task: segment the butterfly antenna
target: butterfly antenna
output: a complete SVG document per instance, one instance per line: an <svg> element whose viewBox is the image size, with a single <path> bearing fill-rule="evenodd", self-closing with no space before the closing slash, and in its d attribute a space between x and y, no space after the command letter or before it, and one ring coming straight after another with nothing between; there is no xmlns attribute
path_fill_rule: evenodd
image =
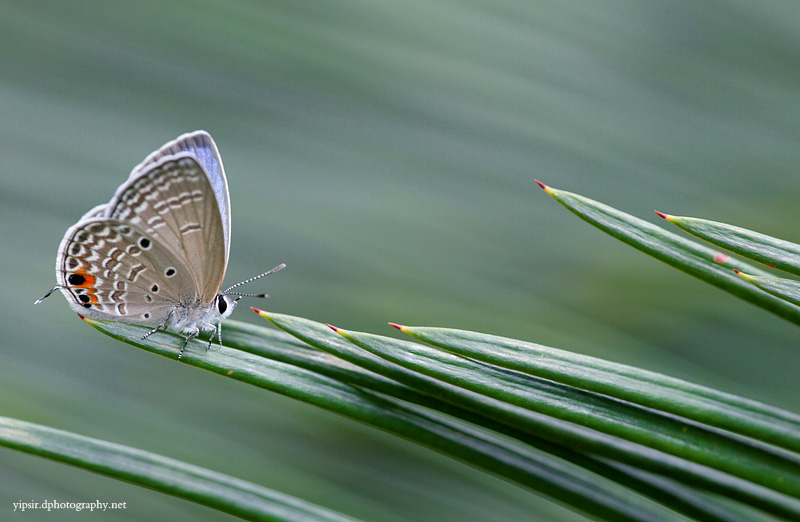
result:
<svg viewBox="0 0 800 522"><path fill-rule="evenodd" d="M223 294L229 294L232 289L251 282L274 273L286 267L286 263L281 263L281 264L268 271L233 285L225 290L224 290ZM263 297L267 294L243 294L234 292L231 294L236 295L244 296Z"/></svg>
<svg viewBox="0 0 800 522"><path fill-rule="evenodd" d="M269 294L263 293L256 294L250 293L230 292L226 292L222 295L235 295L240 297L238 298L244 297L269 298ZM237 297L236 301L238 301Z"/></svg>
<svg viewBox="0 0 800 522"><path fill-rule="evenodd" d="M67 288L61 285L56 285L42 297L38 299L34 302L34 306L38 304L55 292L57 290L61 288Z"/></svg>

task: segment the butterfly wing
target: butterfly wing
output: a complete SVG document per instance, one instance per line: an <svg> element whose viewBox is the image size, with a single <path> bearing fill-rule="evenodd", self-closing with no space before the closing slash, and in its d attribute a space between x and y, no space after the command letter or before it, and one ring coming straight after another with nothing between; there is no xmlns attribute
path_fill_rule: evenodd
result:
<svg viewBox="0 0 800 522"><path fill-rule="evenodd" d="M226 247L225 252L226 264L229 255L230 243L231 220L230 201L227 183L221 158L213 138L206 131L198 130L180 136L164 145L156 151L147 156L143 162L138 165L132 170L130 178L145 170L166 156L173 156L185 151L193 156L204 169L212 185L222 219Z"/></svg>
<svg viewBox="0 0 800 522"><path fill-rule="evenodd" d="M197 290L189 270L182 261L178 258L156 238L133 224L103 217L87 217L68 230L59 248L56 272L61 291L75 311L91 318L120 321L155 326L163 323L174 309L181 303L192 303L197 297Z"/></svg>
<svg viewBox="0 0 800 522"><path fill-rule="evenodd" d="M210 304L219 292L226 272L228 247L226 233L225 216L220 209L212 179L192 153L184 151L159 157L134 170L131 176L117 191L105 211L105 218L136 226L163 249L168 251L188 269L192 279L191 288L202 303Z"/></svg>
<svg viewBox="0 0 800 522"><path fill-rule="evenodd" d="M82 221L92 217L99 217L105 215L106 210L109 204L101 204L93 208L84 214L79 221Z"/></svg>

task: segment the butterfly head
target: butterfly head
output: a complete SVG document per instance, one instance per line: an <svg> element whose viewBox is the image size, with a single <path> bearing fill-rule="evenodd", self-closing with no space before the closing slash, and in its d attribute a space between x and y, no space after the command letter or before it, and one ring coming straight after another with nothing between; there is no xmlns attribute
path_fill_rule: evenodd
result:
<svg viewBox="0 0 800 522"><path fill-rule="evenodd" d="M219 321L228 318L232 313L241 297L239 296L233 298L225 294L220 294L216 297L215 308L219 315Z"/></svg>
<svg viewBox="0 0 800 522"><path fill-rule="evenodd" d="M250 297L265 298L270 297L265 293L256 294L250 293L232 292L233 289L271 274L280 270L287 265L281 264L268 271L231 286L219 294L217 296L214 303L215 311L218 315L218 321L225 319L231 315L239 300L243 297Z"/></svg>

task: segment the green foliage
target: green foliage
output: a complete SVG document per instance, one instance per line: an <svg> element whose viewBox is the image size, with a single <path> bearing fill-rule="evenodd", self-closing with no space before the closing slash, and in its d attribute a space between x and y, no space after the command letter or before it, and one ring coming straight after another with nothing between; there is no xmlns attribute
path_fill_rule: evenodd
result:
<svg viewBox="0 0 800 522"><path fill-rule="evenodd" d="M355 522L352 518L346 517L288 496L233 477L211 471L148 452L31 423L0 416L0 445L77 467L196 502L248 520L277 522L307 520L330 522Z"/></svg>
<svg viewBox="0 0 800 522"><path fill-rule="evenodd" d="M691 234L706 241L752 260L780 269L795 275L800 275L800 245L735 226L703 219L676 216L664 215L665 219Z"/></svg>
<svg viewBox="0 0 800 522"><path fill-rule="evenodd" d="M257 311L281 330L230 321L225 324L223 347L198 339L190 341L182 363L309 403L429 448L559 502L596 519L620 521L679 520L728 521L800 519L800 415L714 389L645 370L519 340L454 329L394 325L414 340L404 340L341 329L301 318ZM145 452L3 417L0 421L0 444L204 504L252 520L346 520L343 516L239 480ZM768 276L764 271L584 197L543 186L550 195L585 220L642 251L799 325L797 283ZM792 271L799 246L723 224L694 219L663 216L688 231L745 257ZM86 320L103 333L174 360L183 338L163 331L142 340L146 328L119 323Z"/></svg>
<svg viewBox="0 0 800 522"><path fill-rule="evenodd" d="M686 239L643 220L577 194L544 186L545 191L577 216L610 235L657 259L796 324L800 325L800 309L784 300L765 293L737 276L735 271L767 277L769 273L750 264L722 254L716 250Z"/></svg>

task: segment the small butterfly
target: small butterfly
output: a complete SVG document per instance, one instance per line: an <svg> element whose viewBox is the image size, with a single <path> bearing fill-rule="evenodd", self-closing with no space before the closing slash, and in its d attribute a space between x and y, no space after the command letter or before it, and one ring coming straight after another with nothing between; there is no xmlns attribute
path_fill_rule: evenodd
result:
<svg viewBox="0 0 800 522"><path fill-rule="evenodd" d="M155 327L143 339L160 330L167 330L187 335L178 356L180 360L189 341L203 331L213 331L221 342L221 321L230 316L241 296L268 297L267 294L244 294L230 290L285 268L284 264L221 291L229 259L231 216L228 187L221 159L214 141L206 131L194 131L167 143L133 169L127 181L119 187L110 202L93 208L67 231L59 247L56 262L57 285L34 304L37 304L57 290L61 291L74 311L92 319L117 321Z"/></svg>

